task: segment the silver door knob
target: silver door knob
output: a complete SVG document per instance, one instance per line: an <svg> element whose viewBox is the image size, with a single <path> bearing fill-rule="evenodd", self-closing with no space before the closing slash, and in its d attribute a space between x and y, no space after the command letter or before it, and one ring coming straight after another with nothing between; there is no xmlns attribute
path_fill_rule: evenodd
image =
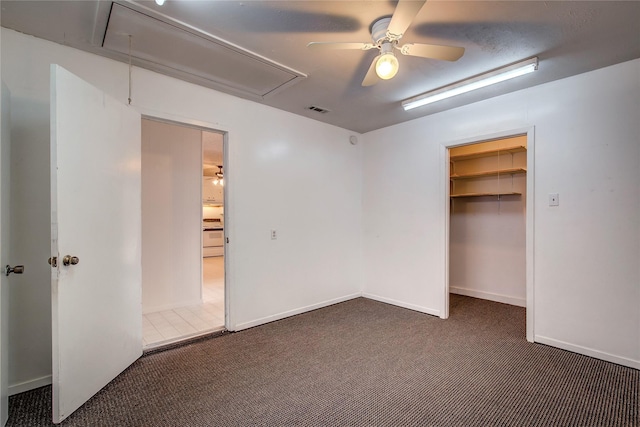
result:
<svg viewBox="0 0 640 427"><path fill-rule="evenodd" d="M8 276L12 273L17 274L23 274L24 272L24 266L22 265L20 265L13 267L6 265L5 270L5 275Z"/></svg>
<svg viewBox="0 0 640 427"><path fill-rule="evenodd" d="M79 263L79 258L75 256L65 255L63 258L63 265L67 266L70 265L75 265Z"/></svg>

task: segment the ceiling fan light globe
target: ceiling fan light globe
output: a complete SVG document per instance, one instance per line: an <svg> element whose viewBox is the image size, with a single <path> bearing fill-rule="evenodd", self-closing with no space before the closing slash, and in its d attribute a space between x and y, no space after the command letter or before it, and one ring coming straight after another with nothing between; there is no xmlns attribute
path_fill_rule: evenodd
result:
<svg viewBox="0 0 640 427"><path fill-rule="evenodd" d="M393 78L397 73L399 68L399 64L397 59L393 53L385 53L377 60L376 65L376 73L380 79L387 80Z"/></svg>

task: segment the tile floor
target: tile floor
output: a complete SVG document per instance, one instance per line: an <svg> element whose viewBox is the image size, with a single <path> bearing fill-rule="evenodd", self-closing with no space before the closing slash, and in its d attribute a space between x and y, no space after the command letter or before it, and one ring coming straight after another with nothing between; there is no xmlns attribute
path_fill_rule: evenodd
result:
<svg viewBox="0 0 640 427"><path fill-rule="evenodd" d="M143 348L148 349L168 344L184 339L193 337L224 328L224 257L209 257L203 259L203 304L182 307L143 315Z"/></svg>

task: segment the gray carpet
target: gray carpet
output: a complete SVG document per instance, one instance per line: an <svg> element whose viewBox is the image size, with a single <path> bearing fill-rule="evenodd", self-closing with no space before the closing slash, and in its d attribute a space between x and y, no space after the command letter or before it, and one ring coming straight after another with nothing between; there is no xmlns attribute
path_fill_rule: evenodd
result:
<svg viewBox="0 0 640 427"><path fill-rule="evenodd" d="M470 426L639 426L640 371L545 346L525 342L525 309L476 299L452 295L449 321L361 298L236 333L230 334L143 357L64 422L63 426ZM50 426L51 388L46 387L11 397L9 426Z"/></svg>

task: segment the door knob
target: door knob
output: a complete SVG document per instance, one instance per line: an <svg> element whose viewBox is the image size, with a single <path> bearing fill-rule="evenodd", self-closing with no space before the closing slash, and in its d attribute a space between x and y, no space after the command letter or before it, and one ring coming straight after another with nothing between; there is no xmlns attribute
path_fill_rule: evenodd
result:
<svg viewBox="0 0 640 427"><path fill-rule="evenodd" d="M48 263L53 267L57 267L57 257L51 257L48 259Z"/></svg>
<svg viewBox="0 0 640 427"><path fill-rule="evenodd" d="M22 265L20 265L13 267L6 265L5 270L5 275L8 276L12 273L17 274L23 274L24 272L24 266Z"/></svg>
<svg viewBox="0 0 640 427"><path fill-rule="evenodd" d="M63 258L63 265L67 266L70 265L75 265L79 263L79 258L75 256L65 255Z"/></svg>

